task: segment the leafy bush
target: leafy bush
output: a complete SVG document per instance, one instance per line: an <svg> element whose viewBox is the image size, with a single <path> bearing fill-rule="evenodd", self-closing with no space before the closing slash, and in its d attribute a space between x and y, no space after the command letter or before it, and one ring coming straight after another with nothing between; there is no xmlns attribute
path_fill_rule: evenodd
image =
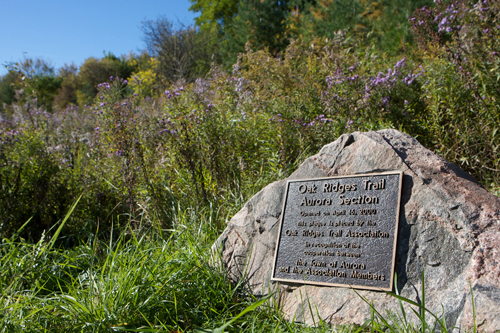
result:
<svg viewBox="0 0 500 333"><path fill-rule="evenodd" d="M423 87L424 93L422 99L427 105L427 116L421 120L431 135L424 139L423 143L435 150L447 159L456 163L486 184L498 184L500 178L499 138L498 127L500 123L500 111L498 103L500 90L499 75L500 53L500 25L499 3L483 1L473 3L466 1L448 2L438 1L436 8L421 8L411 20L421 49L425 50L422 62L428 73Z"/></svg>

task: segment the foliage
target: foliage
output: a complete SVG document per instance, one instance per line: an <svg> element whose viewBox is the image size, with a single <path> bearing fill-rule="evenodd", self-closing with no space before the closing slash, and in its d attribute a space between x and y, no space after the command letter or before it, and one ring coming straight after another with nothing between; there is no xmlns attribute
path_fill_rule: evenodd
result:
<svg viewBox="0 0 500 333"><path fill-rule="evenodd" d="M84 200L88 204L87 208L77 211L73 216L73 220L67 223L67 230L63 236L86 237L85 233L94 228L99 219L105 219L116 203L109 196L109 186L97 180L100 174L87 159L94 149L89 135L85 134L90 128L87 119L80 117L78 108L69 108L61 113L54 114L31 107L26 110L18 110L11 121L4 119L0 125L0 163L2 171L0 175L0 210L4 216L0 229L2 235L9 235L25 221L31 217L31 226L23 231L23 236L32 239L38 239L61 219L73 197L80 195L85 188ZM71 239L65 237L65 241L71 243Z"/></svg>
<svg viewBox="0 0 500 333"><path fill-rule="evenodd" d="M420 46L424 51L423 64L428 71L427 80L423 86L425 93L423 99L428 106L429 117L422 119L423 125L434 135L423 143L433 147L447 159L455 162L487 183L496 184L500 178L499 140L498 125L500 121L500 109L498 104L500 88L499 78L500 50L499 36L500 32L500 4L496 2L478 2L474 4L464 1L449 3L438 1L435 8L421 8L411 20Z"/></svg>
<svg viewBox="0 0 500 333"><path fill-rule="evenodd" d="M305 8L291 17L291 24L295 29L297 34L305 37L308 39L315 36L319 37L334 38L336 33L340 30L347 30L352 29L361 23L364 10L362 3L358 1L352 1L338 0L332 1L324 0L318 2L316 5ZM380 16L380 10L374 15ZM379 4L375 4L374 7L380 6Z"/></svg>
<svg viewBox="0 0 500 333"><path fill-rule="evenodd" d="M162 80L162 87L169 83L178 81L193 82L196 78L204 76L210 68L211 62L217 53L217 46L215 37L211 31L205 30L198 31L194 27L188 26L175 29L173 23L164 17L160 17L156 21L150 20L142 23L142 30L144 34L144 40L148 50L151 55L155 56L158 62L157 70L157 74Z"/></svg>
<svg viewBox="0 0 500 333"><path fill-rule="evenodd" d="M195 19L196 25L200 26L202 29L211 31L215 30L216 32L221 33L226 29L230 27L233 19L238 11L238 5L239 1L235 0L220 0L215 2L208 0L190 0L191 4L190 10L194 12L200 12L200 15Z"/></svg>
<svg viewBox="0 0 500 333"><path fill-rule="evenodd" d="M266 0L261 1L247 0L235 1L230 4L219 0L215 6L210 2L193 0L191 10L202 14L196 19L196 24L203 29L212 29L218 30L225 67L230 67L236 60L237 55L244 52L246 43L255 51L268 48L272 55L276 55L285 50L290 38L301 40L308 44L316 37L325 37L331 39L340 32L360 41L364 47L376 45L379 50L394 54L399 53L413 43L413 38L407 18L417 8L433 3L429 0L418 0L406 1L398 0L374 1L358 0L354 1L336 0L300 0L280 1Z"/></svg>
<svg viewBox="0 0 500 333"><path fill-rule="evenodd" d="M54 98L54 106L60 109L64 109L70 105L76 105L78 101L77 98L77 92L80 86L80 81L78 75L78 68L73 64L69 65L65 65L59 70L58 77L62 79L61 85L57 92L57 94Z"/></svg>
<svg viewBox="0 0 500 333"><path fill-rule="evenodd" d="M498 187L498 110L494 101L498 98L494 52L498 38L477 39L477 55L467 54L469 75L460 75L461 69L447 56L455 46L453 36L443 36L440 47L419 47L406 57L381 56L376 48L361 48L362 43L344 34L337 34L333 39L317 38L310 43L292 41L281 58L265 50L242 53L230 74L215 66L206 77L183 85L179 82L171 85L158 97L150 98L159 77L153 75L156 61L145 55L128 60L130 66L140 68L143 74L134 76L134 84L116 77L96 85L98 93L92 106L48 113L29 104L19 107L14 119L2 123L2 196L0 208L7 218L2 227L7 236L33 215L33 228L26 229L24 236L36 239L58 221L70 202L66 199L85 193L82 202L63 232L70 245L83 234L93 234L99 220L100 231L109 235L112 224L110 213L125 214L135 229L144 220L158 219L166 230L172 225L172 207L177 203L185 207L203 208L210 203L225 216L268 182L290 174L303 159L346 132L375 130L390 127L405 131L471 173L487 186ZM482 69L480 56L492 63ZM423 44L427 35L418 31L419 42ZM441 38L438 31L427 38ZM222 230L223 220L214 222ZM145 216L145 211L154 212L154 216ZM436 22L432 15L427 22Z"/></svg>
<svg viewBox="0 0 500 333"><path fill-rule="evenodd" d="M406 21L416 8L432 5L431 0L396 0L374 1L358 0L354 1L338 0L323 0L309 3L302 8L298 7L288 16L289 34L306 42L310 42L316 37L325 37L332 40L339 34L343 34L355 40L359 43L358 47L365 47L376 46L377 50L394 55L402 54L405 49L413 44L413 35L411 31L411 25Z"/></svg>
<svg viewBox="0 0 500 333"><path fill-rule="evenodd" d="M134 63L137 63L139 67L137 71L133 73L129 80L129 86L133 89L134 93L138 95L140 99L147 97L156 97L160 85L159 78L157 74L159 71L159 63L157 59L153 57L151 57L145 52L141 57L143 61L138 62L134 59Z"/></svg>
<svg viewBox="0 0 500 333"><path fill-rule="evenodd" d="M100 83L105 82L111 77L129 78L136 68L133 65L130 60L125 57L117 57L111 53L106 54L102 59L92 58L94 57L88 58L80 68L78 77L80 81L79 88L77 94L78 103L81 107L86 104L91 104L93 99L97 93L97 85Z"/></svg>
<svg viewBox="0 0 500 333"><path fill-rule="evenodd" d="M58 89L60 88L63 79L54 75L54 69L49 62L40 58L35 59L29 58L25 58L20 62L6 66L12 72L17 72L18 77L22 77L20 82L18 81L17 87L22 94L21 101L29 104L33 104L37 109L40 106L46 108L48 111L52 110L53 101Z"/></svg>
<svg viewBox="0 0 500 333"><path fill-rule="evenodd" d="M401 53L412 44L413 37L406 18L416 7L428 4L429 0L414 0L410 1L388 0L382 2L330 0L253 1L219 1L215 3L198 0L193 0L191 10L202 14L196 19L197 27L181 26L177 28L163 17L153 20L144 21L142 27L144 38L149 54L130 55L118 57L110 53L101 58L89 58L78 68L73 65L66 65L56 75L50 63L42 59L24 59L17 64L26 69L19 72L18 78L26 77L26 81L16 86L17 91L26 93L16 101L35 103L35 108L42 105L50 112L54 106L62 110L69 105L85 106L91 104L97 92L97 85L111 77L121 77L136 85L127 89L126 94L136 93L145 96L157 96L171 83L181 81L188 83L206 75L212 63L221 64L227 69L236 62L238 54L246 52L245 45L255 51L267 48L274 57L283 53L292 38L309 45L316 38L336 39L338 34L355 41L356 47L368 48L375 45L379 51L392 54ZM40 73L24 75L34 70ZM10 96L7 104L14 102ZM12 96L14 89L8 93Z"/></svg>
<svg viewBox="0 0 500 333"><path fill-rule="evenodd" d="M17 73L14 71L9 71L8 74L0 78L0 111L4 111L5 108L13 103L15 95L15 91L14 86L17 80Z"/></svg>
<svg viewBox="0 0 500 333"><path fill-rule="evenodd" d="M238 4L238 14L232 21L231 27L224 32L224 48L222 52L227 58L226 63L231 65L235 62L237 54L244 52L244 48L247 43L253 50L261 50L266 48L274 55L286 48L289 36L286 31L286 20L290 7L290 1L258 0L241 0Z"/></svg>

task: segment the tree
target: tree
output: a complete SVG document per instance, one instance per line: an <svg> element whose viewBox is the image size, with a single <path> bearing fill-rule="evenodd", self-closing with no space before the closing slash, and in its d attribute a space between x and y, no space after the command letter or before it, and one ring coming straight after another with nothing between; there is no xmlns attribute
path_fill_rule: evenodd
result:
<svg viewBox="0 0 500 333"><path fill-rule="evenodd" d="M13 65L13 68L23 75L27 78L32 78L36 76L40 77L45 76L54 75L55 71L50 61L42 58L34 58L36 59L25 57L24 59L17 63Z"/></svg>
<svg viewBox="0 0 500 333"><path fill-rule="evenodd" d="M297 35L308 41L315 37L326 37L331 39L335 38L335 34L340 30L348 34L363 45L376 45L378 49L388 52L396 52L402 45L413 42L409 23L407 21L410 14L417 8L432 4L432 0L390 0L378 1L356 0L319 0L300 13L297 25Z"/></svg>
<svg viewBox="0 0 500 333"><path fill-rule="evenodd" d="M85 60L84 64L80 67L79 78L79 89L77 93L78 104L90 104L98 92L97 87L98 84L109 80L111 76L125 78L129 78L136 68L125 56L119 58L110 52L101 59L91 57Z"/></svg>
<svg viewBox="0 0 500 333"><path fill-rule="evenodd" d="M18 74L14 71L9 71L8 74L0 78L0 111L5 111L6 107L7 106L11 105L14 100L15 94L14 84L18 81Z"/></svg>
<svg viewBox="0 0 500 333"><path fill-rule="evenodd" d="M356 24L361 24L361 15L364 9L358 0L320 0L315 6L311 6L308 11L303 13L303 25L300 32L303 36L312 35L320 37L334 38L336 33L340 30L346 30L355 27Z"/></svg>
<svg viewBox="0 0 500 333"><path fill-rule="evenodd" d="M153 97L157 96L160 92L160 87L157 73L159 64L158 60L155 58L150 56L147 52L143 52L138 56L134 57L133 61L137 64L138 68L132 75L129 79L129 86L133 91L136 94L142 98L147 97L145 96Z"/></svg>
<svg viewBox="0 0 500 333"><path fill-rule="evenodd" d="M54 105L62 109L63 109L69 104L77 104L77 91L79 87L78 72L78 67L73 64L69 65L65 64L58 72L58 77L62 78L62 83L60 88L58 89L57 94L54 98Z"/></svg>
<svg viewBox="0 0 500 333"><path fill-rule="evenodd" d="M41 106L46 108L50 112L52 109L53 100L62 83L62 79L55 76L54 69L50 62L41 58L34 59L25 57L23 60L17 63L10 65L10 68L18 74L21 78L21 82L18 86L23 91L21 100L37 108Z"/></svg>
<svg viewBox="0 0 500 333"><path fill-rule="evenodd" d="M63 80L61 77L57 77L53 75L46 75L36 76L34 84L37 95L38 106L44 107L47 111L51 112L53 108L53 102L58 90L61 86Z"/></svg>
<svg viewBox="0 0 500 333"><path fill-rule="evenodd" d="M154 21L150 20L142 23L142 28L147 49L150 54L157 58L159 62L158 73L164 81L164 84L182 80L188 82L192 82L197 78L203 76L209 71L212 60L216 60L217 56L217 45L214 33L210 31L198 30L194 27L190 26L182 26L178 30L166 17L161 17Z"/></svg>
<svg viewBox="0 0 500 333"><path fill-rule="evenodd" d="M229 63L235 63L237 54L243 52L246 42L253 49L262 49L266 48L274 55L284 50L288 44L289 34L287 30L287 18L297 1L279 0L240 0L238 8L238 14L232 22L232 26L227 29L224 34L224 54Z"/></svg>
<svg viewBox="0 0 500 333"><path fill-rule="evenodd" d="M225 34L223 33L230 27L233 20L236 16L238 12L238 8L239 0L189 0L192 4L190 10L194 12L199 12L200 14L195 20L196 25L200 27L202 30L215 31L221 36Z"/></svg>

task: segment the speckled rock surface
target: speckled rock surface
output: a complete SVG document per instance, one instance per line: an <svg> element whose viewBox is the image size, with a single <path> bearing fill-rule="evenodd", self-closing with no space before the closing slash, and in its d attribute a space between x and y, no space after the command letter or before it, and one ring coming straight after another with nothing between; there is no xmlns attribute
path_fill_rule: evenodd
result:
<svg viewBox="0 0 500 333"><path fill-rule="evenodd" d="M404 172L401 210L396 259L396 270L398 278L398 289L402 295L420 303L421 271L425 271L426 306L437 314L441 314L443 306L448 327L469 328L473 323L470 286L474 294L478 327L481 332L494 332L500 329L500 199L487 191L468 174L455 165L446 161L421 145L413 138L395 130L346 134L334 142L323 147L319 153L308 158L288 179L300 179L399 170ZM271 282L270 279L286 180L281 180L267 186L253 197L231 220L226 229L213 246L213 251L220 254L224 268L233 281L244 283L254 295L261 296L275 291L283 312L291 320L313 324L319 317L333 324L355 323L361 324L370 317L370 308L352 289ZM381 292L357 291L373 303L375 308L383 313L387 310L398 312L398 304L395 299ZM311 315L309 304L314 311Z"/></svg>

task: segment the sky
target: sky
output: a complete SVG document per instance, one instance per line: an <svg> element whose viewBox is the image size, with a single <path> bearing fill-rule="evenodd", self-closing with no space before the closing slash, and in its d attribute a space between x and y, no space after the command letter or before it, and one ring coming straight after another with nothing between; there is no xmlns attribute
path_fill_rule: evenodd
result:
<svg viewBox="0 0 500 333"><path fill-rule="evenodd" d="M138 53L146 47L142 39L141 22L145 20L153 20L163 15L175 23L180 22L189 25L194 23L194 18L199 14L188 11L191 4L188 0L143 0L139 1L123 0L0 0L0 75L5 75L7 71L4 65L9 62L15 62L21 60L25 57L32 58L41 58L51 61L52 65L57 69L64 65L73 63L79 67L88 57L103 58L103 52L110 52L118 56L132 52Z"/></svg>

